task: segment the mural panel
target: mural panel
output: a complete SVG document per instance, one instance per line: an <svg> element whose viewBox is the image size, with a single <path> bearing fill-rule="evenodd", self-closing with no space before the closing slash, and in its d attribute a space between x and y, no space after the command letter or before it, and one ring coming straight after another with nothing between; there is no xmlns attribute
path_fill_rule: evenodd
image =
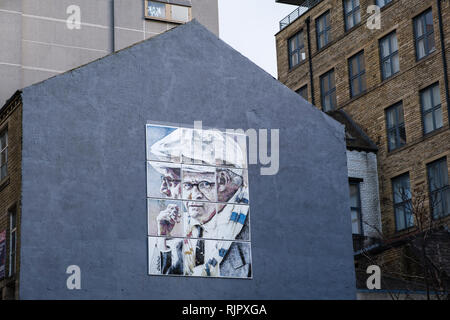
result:
<svg viewBox="0 0 450 320"><path fill-rule="evenodd" d="M147 144L147 186L149 275L160 275L241 278L251 278L252 271L250 235L249 198L246 141L246 136L239 133L224 132L212 129L200 130L186 127L166 126L159 124L148 124L146 128Z"/></svg>

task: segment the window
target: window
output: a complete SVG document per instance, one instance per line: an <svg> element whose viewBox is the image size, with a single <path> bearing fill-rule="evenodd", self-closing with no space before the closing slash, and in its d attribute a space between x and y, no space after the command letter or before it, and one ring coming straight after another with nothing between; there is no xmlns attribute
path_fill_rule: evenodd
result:
<svg viewBox="0 0 450 320"><path fill-rule="evenodd" d="M9 251L9 276L11 276L15 274L16 270L16 251L17 229L17 224L16 209L15 207L11 208L8 213L9 217L9 221L10 223L9 228L10 232L9 237L10 250Z"/></svg>
<svg viewBox="0 0 450 320"><path fill-rule="evenodd" d="M350 85L351 97L357 96L362 93L366 90L366 78L365 71L364 52L362 51L349 59L349 65Z"/></svg>
<svg viewBox="0 0 450 320"><path fill-rule="evenodd" d="M316 28L317 46L317 50L319 50L329 43L330 39L330 32L331 28L330 23L330 15L329 11L328 11L316 19Z"/></svg>
<svg viewBox="0 0 450 320"><path fill-rule="evenodd" d="M398 47L398 43L397 39L396 32L393 32L380 40L380 54L382 75L382 79L384 80L399 72L399 62Z"/></svg>
<svg viewBox="0 0 450 320"><path fill-rule="evenodd" d="M292 68L294 67L306 59L306 55L304 43L303 31L300 31L295 35L288 40L289 54L289 67Z"/></svg>
<svg viewBox="0 0 450 320"><path fill-rule="evenodd" d="M4 131L0 133L0 180L6 177L7 175L7 170L8 150L8 137L7 130L4 130Z"/></svg>
<svg viewBox="0 0 450 320"><path fill-rule="evenodd" d="M334 69L333 69L320 77L321 93L321 99L322 107L323 111L330 111L336 108L337 103L336 100L336 95L335 80Z"/></svg>
<svg viewBox="0 0 450 320"><path fill-rule="evenodd" d="M146 3L146 15L145 13L146 18L152 19L163 20L178 23L182 23L190 21L191 12L191 8L187 6L178 5L165 3L157 1L153 1L147 0Z"/></svg>
<svg viewBox="0 0 450 320"><path fill-rule="evenodd" d="M306 85L302 87L296 91L296 92L306 100L308 100L308 89L307 85Z"/></svg>
<svg viewBox="0 0 450 320"><path fill-rule="evenodd" d="M393 197L395 218L396 224L396 230L399 231L412 227L414 224L414 220L411 209L411 199L410 184L409 173L403 175L393 179L392 178Z"/></svg>
<svg viewBox="0 0 450 320"><path fill-rule="evenodd" d="M435 46L434 33L432 11L430 9L425 12L414 18L414 29L416 52L416 56L417 60L421 59L428 55L435 50Z"/></svg>
<svg viewBox="0 0 450 320"><path fill-rule="evenodd" d="M424 134L427 134L443 126L443 122L441 106L440 93L439 84L437 83L420 92L420 97L422 109L422 117Z"/></svg>
<svg viewBox="0 0 450 320"><path fill-rule="evenodd" d="M352 233L355 234L363 234L362 229L361 210L360 187L360 182L350 181L350 201L351 211L352 229Z"/></svg>
<svg viewBox="0 0 450 320"><path fill-rule="evenodd" d="M344 0L344 7L345 23L345 27L346 31L350 29L356 25L361 22L360 5L359 0Z"/></svg>
<svg viewBox="0 0 450 320"><path fill-rule="evenodd" d="M376 0L376 4L381 8L388 4L392 2L392 0Z"/></svg>
<svg viewBox="0 0 450 320"><path fill-rule="evenodd" d="M148 1L148 16L153 17L162 18L166 18L166 5L163 3L152 1Z"/></svg>
<svg viewBox="0 0 450 320"><path fill-rule="evenodd" d="M388 150L391 151L400 147L406 144L406 136L402 103L399 103L395 105L386 109L385 114L386 118L387 134L388 146Z"/></svg>
<svg viewBox="0 0 450 320"><path fill-rule="evenodd" d="M434 219L440 218L446 216L450 214L450 189L448 175L447 158L445 157L438 160L427 165L428 181L429 185L430 197L430 205Z"/></svg>

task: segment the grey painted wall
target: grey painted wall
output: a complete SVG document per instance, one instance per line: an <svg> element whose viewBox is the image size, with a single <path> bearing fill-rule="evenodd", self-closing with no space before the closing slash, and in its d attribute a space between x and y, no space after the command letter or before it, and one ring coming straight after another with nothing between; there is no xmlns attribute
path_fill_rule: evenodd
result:
<svg viewBox="0 0 450 320"><path fill-rule="evenodd" d="M345 145L343 127L294 93L216 37L197 22L191 22L154 38L80 68L24 89L23 94L23 170L20 294L21 299L44 298L230 299L247 299L356 298L355 290ZM193 124L194 120L203 120L203 126L226 128L280 128L280 172L275 176L260 176L260 165L250 166L249 175L252 223L253 280L166 277L147 275L145 125L148 120ZM82 291L66 290L66 267L73 264L80 265L82 272Z"/></svg>

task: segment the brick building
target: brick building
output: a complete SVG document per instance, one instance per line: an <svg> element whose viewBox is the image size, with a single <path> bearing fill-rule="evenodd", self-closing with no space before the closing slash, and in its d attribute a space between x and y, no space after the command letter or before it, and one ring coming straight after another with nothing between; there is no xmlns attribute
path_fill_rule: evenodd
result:
<svg viewBox="0 0 450 320"><path fill-rule="evenodd" d="M448 68L450 41L450 2L445 0L276 0L281 3L294 4L300 6L280 22L280 30L276 35L277 56L279 80L323 111L328 112L335 110L345 111L367 134L377 147L380 205L383 238L395 241L414 234L418 229L408 204L424 196L424 205L435 226L448 225L450 216L450 189L448 179L450 163L450 152Z"/></svg>

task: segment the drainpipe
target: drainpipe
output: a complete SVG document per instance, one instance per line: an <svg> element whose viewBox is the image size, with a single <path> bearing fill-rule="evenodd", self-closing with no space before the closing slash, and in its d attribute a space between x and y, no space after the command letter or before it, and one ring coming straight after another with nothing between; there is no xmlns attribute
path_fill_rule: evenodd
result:
<svg viewBox="0 0 450 320"><path fill-rule="evenodd" d="M445 91L447 104L448 118L449 124L450 122L450 118L449 87L448 72L446 56L445 47L444 35L442 19L441 1L437 0L437 4L439 23L440 40L441 48L441 54L443 62L444 75Z"/></svg>
<svg viewBox="0 0 450 320"><path fill-rule="evenodd" d="M309 71L310 77L311 97L311 102L315 107L315 96L314 91L313 72L312 66L311 49L310 29L310 17L308 17L305 22L306 22L307 30L307 37L308 51Z"/></svg>

